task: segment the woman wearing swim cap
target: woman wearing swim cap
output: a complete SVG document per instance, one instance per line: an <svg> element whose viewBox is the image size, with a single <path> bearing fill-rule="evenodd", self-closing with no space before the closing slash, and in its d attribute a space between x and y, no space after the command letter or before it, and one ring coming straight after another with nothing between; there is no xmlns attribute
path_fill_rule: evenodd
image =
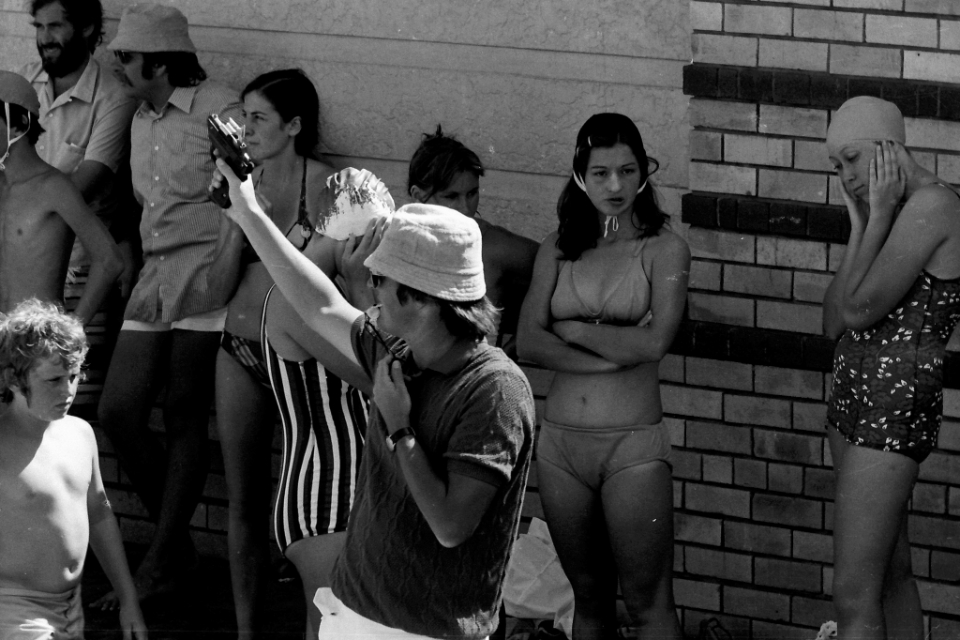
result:
<svg viewBox="0 0 960 640"><path fill-rule="evenodd" d="M682 638L672 592L673 538L673 495L670 434L662 419L658 368L677 331L685 305L690 256L686 243L665 227L667 216L659 207L648 180L651 166L635 123L622 114L606 113L592 116L578 132L572 175L558 202L559 230L545 238L537 255L532 284L522 307L518 336L518 355L556 371L547 397L537 452L539 489L546 519L562 566L573 587L575 597L574 640L598 640L612 637L616 629L616 594L619 580L627 610L641 638Z"/></svg>
<svg viewBox="0 0 960 640"><path fill-rule="evenodd" d="M921 604L912 572L907 527L907 507L921 463L936 445L942 414L943 359L946 343L960 316L960 198L953 188L917 163L905 148L905 126L897 106L874 97L853 97L834 114L827 135L827 154L838 175L852 227L844 258L824 297L824 327L827 335L837 339L827 428L837 481L835 504L833 597L838 614L838 638L922 638L923 628Z"/></svg>

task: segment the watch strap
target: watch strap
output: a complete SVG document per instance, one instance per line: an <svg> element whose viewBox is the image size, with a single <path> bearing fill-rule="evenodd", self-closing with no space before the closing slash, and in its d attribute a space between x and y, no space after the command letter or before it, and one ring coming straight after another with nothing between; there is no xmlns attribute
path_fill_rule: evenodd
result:
<svg viewBox="0 0 960 640"><path fill-rule="evenodd" d="M412 427L408 427L410 426L399 429L386 437L386 443L389 450L393 451L400 440L406 437L415 437L415 433Z"/></svg>

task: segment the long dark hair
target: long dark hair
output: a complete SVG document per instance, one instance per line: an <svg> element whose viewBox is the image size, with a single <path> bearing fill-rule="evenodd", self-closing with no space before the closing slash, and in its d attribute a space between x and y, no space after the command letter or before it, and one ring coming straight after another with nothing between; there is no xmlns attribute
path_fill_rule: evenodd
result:
<svg viewBox="0 0 960 640"><path fill-rule="evenodd" d="M263 96L277 111L284 123L289 123L294 117L300 117L301 128L294 141L294 148L298 155L315 159L319 159L317 148L320 140L319 112L320 106L317 90L311 81L301 69L295 68L271 71L258 76L245 87L240 96L242 101L249 93L256 92Z"/></svg>
<svg viewBox="0 0 960 640"><path fill-rule="evenodd" d="M578 133L573 161L573 173L584 180L592 148L608 148L620 143L626 144L636 157L640 170L641 184L648 183L634 201L632 221L641 238L656 235L665 224L669 216L660 209L652 184L647 181L659 166L656 160L647 156L639 130L629 117L616 113L600 113L592 116L585 122ZM596 209L585 192L579 187L571 175L558 201L557 210L559 221L557 245L566 260L577 260L585 250L596 247L602 228ZM652 163L654 171L649 171Z"/></svg>

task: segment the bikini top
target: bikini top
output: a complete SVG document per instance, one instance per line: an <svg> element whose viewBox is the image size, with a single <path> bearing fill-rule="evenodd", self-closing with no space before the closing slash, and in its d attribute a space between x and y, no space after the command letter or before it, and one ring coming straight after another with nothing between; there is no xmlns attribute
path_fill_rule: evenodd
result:
<svg viewBox="0 0 960 640"><path fill-rule="evenodd" d="M313 236L314 230L309 220L306 201L307 162L304 158L301 183L300 187L298 211L296 220L284 234L287 237L296 226L301 226L301 236L305 239L299 249L301 252L305 250ZM249 265L261 261L260 257L245 238L241 253L241 264L244 268ZM259 177L262 181L262 172Z"/></svg>
<svg viewBox="0 0 960 640"><path fill-rule="evenodd" d="M555 320L576 319L615 324L637 324L650 308L650 284L642 264L642 250L648 239L644 238L630 242L619 242L600 250L596 248L588 249L576 261L562 261L555 289L551 301L551 314Z"/></svg>

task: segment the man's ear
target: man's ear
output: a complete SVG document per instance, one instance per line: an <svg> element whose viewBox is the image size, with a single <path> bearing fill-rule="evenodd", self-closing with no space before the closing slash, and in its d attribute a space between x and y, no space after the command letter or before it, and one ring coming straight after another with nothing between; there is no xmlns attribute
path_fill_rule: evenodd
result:
<svg viewBox="0 0 960 640"><path fill-rule="evenodd" d="M412 185L409 189L409 193L417 202L424 203L429 197L426 191L420 187L416 185Z"/></svg>
<svg viewBox="0 0 960 640"><path fill-rule="evenodd" d="M85 41L89 42L94 32L94 26L91 24L84 28L82 32Z"/></svg>

